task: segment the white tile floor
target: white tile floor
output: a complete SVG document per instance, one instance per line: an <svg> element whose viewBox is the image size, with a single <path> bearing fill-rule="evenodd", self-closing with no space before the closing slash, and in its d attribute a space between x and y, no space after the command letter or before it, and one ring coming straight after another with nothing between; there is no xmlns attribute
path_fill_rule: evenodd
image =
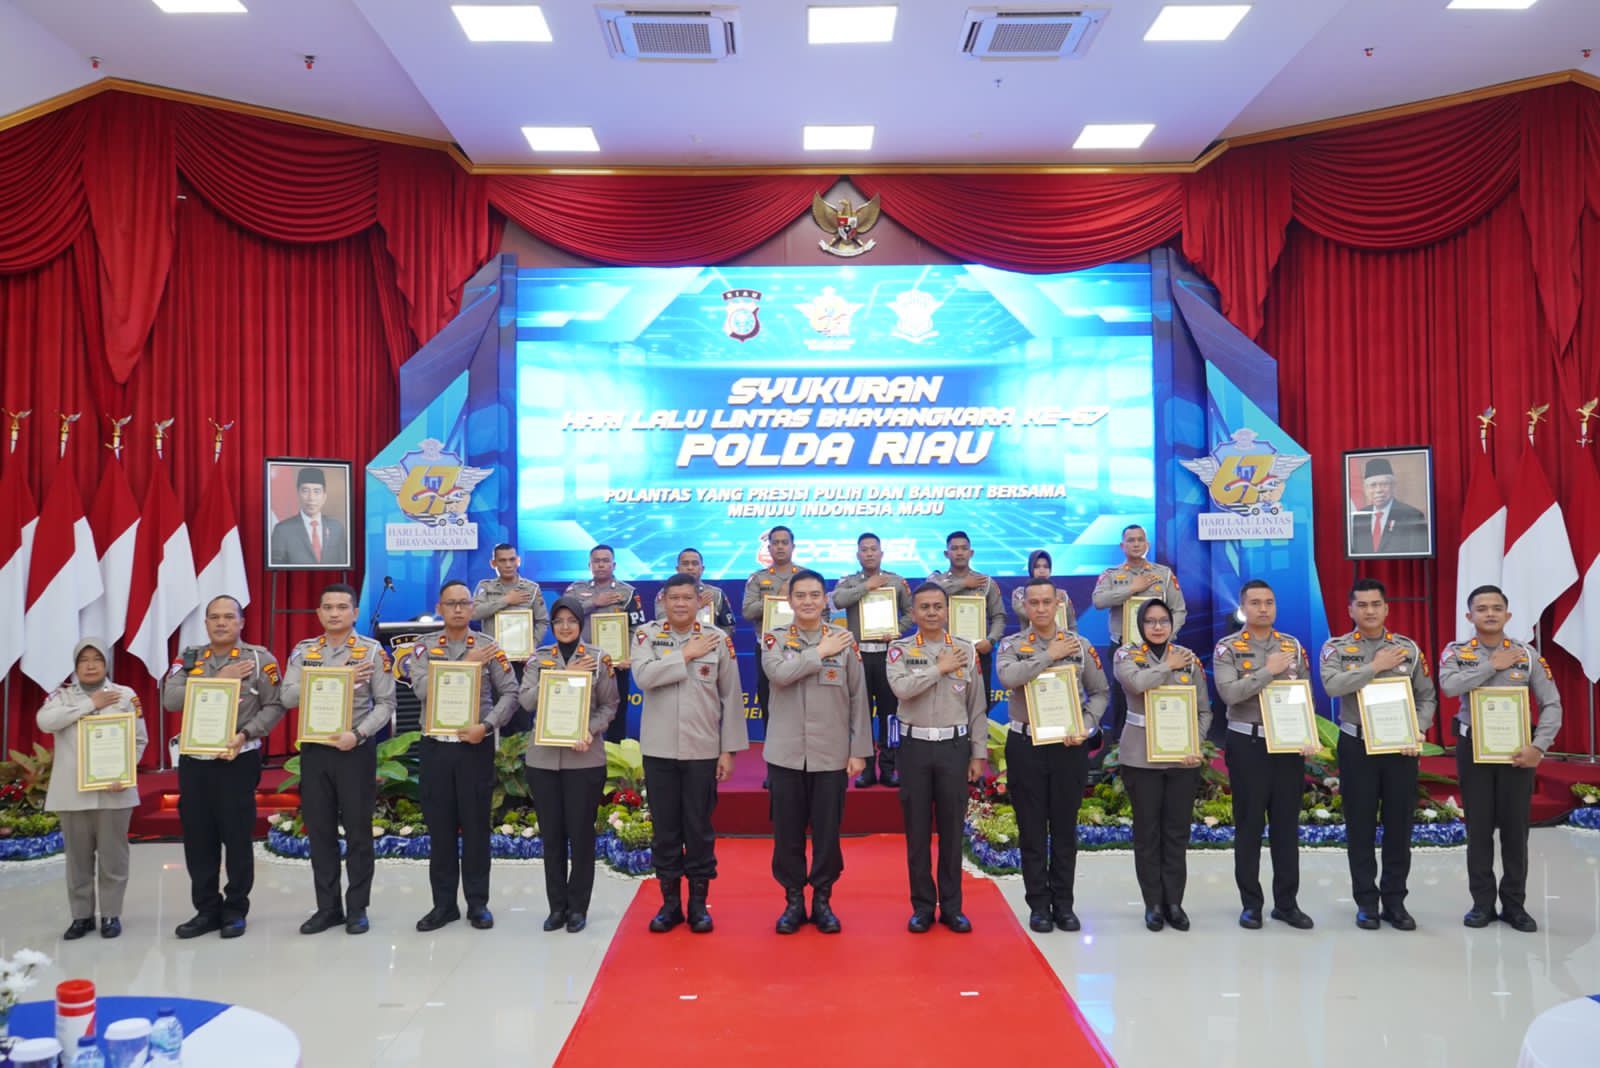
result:
<svg viewBox="0 0 1600 1068"><path fill-rule="evenodd" d="M1355 929L1344 855L1322 851L1302 854L1302 905L1319 923L1307 934L1273 923L1260 933L1239 930L1229 853L1194 854L1188 900L1192 932L1145 932L1128 854L1083 856L1076 897L1086 928L1078 935L1032 936L1120 1064L1127 1068L1183 1062L1251 1066L1282 1063L1369 1068L1514 1064L1523 1030L1539 1011L1600 990L1600 835L1536 829L1529 906L1542 930L1528 937L1497 924L1484 931L1466 931L1458 921L1467 904L1462 851L1417 854L1409 903L1422 928L1413 934ZM337 930L307 938L294 930L310 911L309 869L259 861L250 930L241 941L177 941L170 930L191 912L179 846L137 845L123 939L59 942L66 920L61 863L0 868L0 954L31 945L58 960L43 977L87 976L104 992L168 993L242 1003L277 1017L300 1033L307 1065L544 1065L552 1062L581 1006L634 884L600 875L586 933L577 936L539 931L545 910L538 867L497 865L494 878L495 931L478 933L460 922L428 937L411 926L428 906L425 867L380 864L369 935L354 939ZM1021 883L1005 881L1002 890L1022 912ZM627 1041L627 1006L618 1005L619 1051ZM848 901L847 880L836 895L842 909Z"/></svg>

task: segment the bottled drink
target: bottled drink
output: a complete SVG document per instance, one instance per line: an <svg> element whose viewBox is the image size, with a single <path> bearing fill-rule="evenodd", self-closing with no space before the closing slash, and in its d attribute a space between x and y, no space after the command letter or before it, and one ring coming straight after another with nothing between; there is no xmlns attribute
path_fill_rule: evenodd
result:
<svg viewBox="0 0 1600 1068"><path fill-rule="evenodd" d="M181 1066L181 1051L183 1039L183 1029L172 1008L164 1007L158 1010L157 1018L152 1028L149 1047L150 1053L149 1065L154 1066Z"/></svg>
<svg viewBox="0 0 1600 1068"><path fill-rule="evenodd" d="M105 1068L105 1062L94 1036L90 1035L84 1035L79 1038L76 1053L71 1062L71 1068Z"/></svg>

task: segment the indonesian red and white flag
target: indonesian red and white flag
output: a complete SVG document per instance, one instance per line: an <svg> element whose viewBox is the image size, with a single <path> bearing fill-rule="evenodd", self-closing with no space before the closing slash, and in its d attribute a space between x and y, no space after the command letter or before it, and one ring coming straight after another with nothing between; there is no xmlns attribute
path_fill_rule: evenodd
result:
<svg viewBox="0 0 1600 1068"><path fill-rule="evenodd" d="M1581 581L1581 586L1560 599L1555 610L1552 637L1577 659L1590 682L1600 682L1600 478L1586 449L1576 463L1569 501L1571 512L1569 532Z"/></svg>
<svg viewBox="0 0 1600 1068"><path fill-rule="evenodd" d="M195 609L184 619L179 632L180 645L204 644L207 639L203 607L214 597L225 595L235 598L242 609L250 603L250 597L237 520L231 496L219 465L215 464L193 523L191 542L197 575L197 600Z"/></svg>
<svg viewBox="0 0 1600 1068"><path fill-rule="evenodd" d="M152 468L135 543L132 586L130 590L126 628L128 652L143 662L152 677L160 679L169 667L168 639L198 603L197 584L187 527L162 465L158 462Z"/></svg>
<svg viewBox="0 0 1600 1068"><path fill-rule="evenodd" d="M1510 616L1504 631L1513 639L1530 641L1543 611L1578 578L1561 507L1531 446L1523 450L1507 509L1505 552L1501 585L1506 594Z"/></svg>
<svg viewBox="0 0 1600 1068"><path fill-rule="evenodd" d="M47 692L62 684L73 671L72 650L79 638L79 618L82 610L101 596L103 589L94 538L75 480L62 464L58 466L45 498L39 519L29 569L22 671Z"/></svg>
<svg viewBox="0 0 1600 1068"><path fill-rule="evenodd" d="M29 560L37 526L37 508L19 463L13 458L4 478L0 480L0 678L4 678L23 655L25 648L24 631Z"/></svg>
<svg viewBox="0 0 1600 1068"><path fill-rule="evenodd" d="M1475 628L1465 619L1469 612L1469 593L1481 585L1500 585L1502 576L1507 510L1492 473L1485 461L1473 466L1461 527L1462 537L1458 552L1456 594L1457 614L1456 618L1457 638L1464 641L1472 636Z"/></svg>
<svg viewBox="0 0 1600 1068"><path fill-rule="evenodd" d="M79 628L82 636L100 638L110 646L119 641L124 634L132 580L134 551L140 512L121 463L115 460L106 466L90 506L89 523L94 536L103 593L80 613Z"/></svg>

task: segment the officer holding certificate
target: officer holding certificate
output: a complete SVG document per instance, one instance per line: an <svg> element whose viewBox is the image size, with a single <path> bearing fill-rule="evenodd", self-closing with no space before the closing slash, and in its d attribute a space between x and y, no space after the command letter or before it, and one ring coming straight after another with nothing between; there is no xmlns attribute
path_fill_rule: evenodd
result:
<svg viewBox="0 0 1600 1068"><path fill-rule="evenodd" d="M1529 809L1537 765L1556 738L1562 719L1562 705L1547 664L1530 645L1505 637L1504 628L1510 617L1506 597L1498 587L1485 585L1471 591L1467 619L1474 627L1475 637L1448 645L1441 656L1439 687L1444 696L1461 697L1456 757L1466 821L1468 882L1473 904L1463 919L1466 927L1483 928L1498 917L1522 933L1537 931L1537 923L1525 908L1528 859ZM1499 914L1495 909L1494 838L1498 831L1504 870L1498 886ZM1532 705L1537 705L1537 726L1531 726ZM1473 724L1473 705L1479 705L1479 723Z"/></svg>
<svg viewBox="0 0 1600 1068"><path fill-rule="evenodd" d="M984 694L985 710L993 704L989 699L989 683L992 676L993 649L1005 632L1004 602L998 586L991 578L972 570L970 565L975 552L967 532L958 530L947 535L945 555L950 564L949 570L931 573L925 580L940 587L951 597L982 595L985 602L986 632L973 640L979 658L978 673ZM949 606L947 623L954 629L957 607Z"/></svg>
<svg viewBox="0 0 1600 1068"><path fill-rule="evenodd" d="M524 758L525 774L544 841L544 878L550 912L542 927L548 933L564 927L569 934L584 930L595 874L595 822L606 780L605 732L618 710L618 688L608 656L581 640L584 605L579 599L563 596L551 609L553 643L540 647L527 663L518 697L523 709L535 715ZM540 684L545 672L578 672L588 676L588 687L556 687Z"/></svg>
<svg viewBox="0 0 1600 1068"><path fill-rule="evenodd" d="M1418 748L1436 713L1437 700L1426 658L1415 641L1385 629L1389 609L1383 584L1367 577L1353 583L1348 608L1355 630L1325 642L1320 658L1322 683L1329 696L1336 699L1341 733L1338 742L1340 786L1347 829L1347 849L1358 928L1375 931L1383 920L1400 931L1415 930L1416 922L1405 907L1418 779ZM1380 880L1375 845L1380 803L1384 836ZM1367 725L1363 725L1362 707L1367 708Z"/></svg>
<svg viewBox="0 0 1600 1068"><path fill-rule="evenodd" d="M1030 552L1027 561L1027 574L1029 578L1051 578L1053 571L1053 559L1048 551L1041 549ZM1074 605L1063 590L1057 589L1056 593L1058 605L1058 628L1075 632L1077 619ZM1014 589L1011 600L1011 608L1018 621L1019 628L1026 628L1028 624L1028 612L1026 606L1027 584Z"/></svg>
<svg viewBox="0 0 1600 1068"><path fill-rule="evenodd" d="M1188 931L1191 923L1182 905L1186 884L1186 855L1190 837L1194 800L1201 781L1201 756L1188 755L1178 762L1152 760L1160 746L1151 742L1158 729L1147 693L1160 687L1192 688L1195 696L1195 741L1203 741L1210 728L1212 714L1203 667L1195 653L1171 642L1175 630L1173 612L1164 600L1157 599L1141 604L1136 617L1139 632L1117 649L1114 670L1128 703L1119 745L1120 772L1131 803L1135 874L1145 906L1146 929L1160 932L1167 924L1177 931Z"/></svg>
<svg viewBox="0 0 1600 1068"><path fill-rule="evenodd" d="M1030 908L1029 927L1036 932L1077 931L1081 925L1073 909L1078 814L1088 774L1087 743L1098 730L1100 718L1108 699L1108 683L1094 647L1073 632L1057 629L1058 593L1048 577L1035 577L1024 587L1028 626L1001 642L996 663L1000 685L1010 690L1010 721L1006 745L1007 781L1017 820L1025 897ZM1042 687L1040 677L1064 668L1073 668L1076 692L1068 693L1063 686Z"/></svg>
<svg viewBox="0 0 1600 1068"><path fill-rule="evenodd" d="M179 812L184 838L184 853L196 915L178 926L175 933L183 940L218 930L224 939L244 935L253 879L253 835L256 816L256 792L261 770L261 743L285 713L279 697L280 674L277 661L267 649L239 641L245 616L235 598L224 594L213 599L204 607L208 646L184 648L162 684L162 708L169 712L182 711L189 682L208 678L238 680L239 686L234 732L217 754L182 754L179 760ZM219 873L225 848L227 883L219 893Z"/></svg>
<svg viewBox="0 0 1600 1068"><path fill-rule="evenodd" d="M528 648L536 648L544 642L549 628L549 617L545 599L539 584L520 575L520 556L516 547L508 543L494 545L491 561L495 574L494 578L481 580L473 593L472 620L481 624L485 634L494 639L497 633L496 618L500 612L510 610L530 613L532 628ZM513 706L513 720L505 725L512 734L527 731L529 724L519 707ZM520 659L513 667L520 670Z"/></svg>
<svg viewBox="0 0 1600 1068"><path fill-rule="evenodd" d="M772 869L786 896L786 906L775 927L779 934L794 934L808 919L804 891L808 881L813 891L810 918L822 934L837 934L842 926L831 908L831 891L844 868L839 835L848 777L862 772L873 749L864 670L850 631L823 622L828 600L821 574L802 569L790 580L788 597L796 619L790 626L762 635L761 655L769 682L771 706L764 754L769 770L774 837ZM808 877L805 851L807 825L812 832L812 861Z"/></svg>
<svg viewBox="0 0 1600 1068"><path fill-rule="evenodd" d="M1252 579L1241 587L1240 602L1247 621L1244 628L1225 637L1215 648L1212 667L1219 695L1227 705L1226 761L1231 781L1236 832L1234 852L1236 880L1242 900L1241 928L1260 929L1264 899L1259 875L1262 827L1269 824L1273 875L1273 906L1270 916L1301 930L1313 927L1313 920L1299 909L1298 822L1305 778L1303 755L1314 755L1318 746L1308 741L1304 753L1269 753L1262 721L1262 693L1273 680L1309 679L1309 668L1299 640L1275 630L1276 598L1267 582Z"/></svg>
<svg viewBox="0 0 1600 1068"><path fill-rule="evenodd" d="M1172 622L1171 637L1176 637L1186 621L1186 605L1174 571L1169 567L1148 561L1149 543L1147 532L1139 524L1130 524L1122 530L1121 547L1125 558L1122 563L1103 572L1097 580L1091 596L1093 606L1106 611L1110 643L1107 655L1114 658L1116 650L1126 641L1135 642L1136 635L1124 635L1124 614L1127 603L1134 598L1160 598L1169 606ZM1120 689L1113 694L1109 726L1117 727L1124 712L1124 698Z"/></svg>
<svg viewBox="0 0 1600 1068"><path fill-rule="evenodd" d="M970 933L972 924L962 912L961 853L968 784L982 779L987 767L987 716L984 680L979 675L978 658L972 643L952 636L947 629L948 596L942 587L930 581L919 586L913 593L913 613L918 629L913 636L891 643L886 659L889 682L899 700L902 729L900 802L904 821L912 913L907 929L916 935L931 930L937 903L940 922L956 933ZM939 837L936 877L929 861L934 831Z"/></svg>
<svg viewBox="0 0 1600 1068"><path fill-rule="evenodd" d="M641 597L632 586L615 578L615 551L611 545L599 544L589 551L591 579L573 582L564 590L563 598L576 601L582 610L583 638L586 642L596 643L591 617L597 613L622 613L626 618L626 633L620 633L621 648L614 650L601 650L612 657L611 668L615 687L624 704L629 691L628 635L646 622ZM608 724L605 741L621 742L626 736L627 716L623 709Z"/></svg>
<svg viewBox="0 0 1600 1068"><path fill-rule="evenodd" d="M420 802L432 843L428 864L433 906L416 924L418 931L430 932L461 918L456 896L458 877L465 897L469 922L475 929L492 929L495 920L487 906L490 882L490 823L494 779L495 731L508 723L517 701L517 685L509 664L495 642L469 629L474 603L464 582L452 579L441 587L437 609L445 625L442 630L420 636L396 666L422 703L424 725L436 718L467 719L468 724L449 732L426 734L420 742ZM461 669L445 666L463 662L475 668L477 706L465 709L433 707L439 694L462 689L459 685L432 687L436 663L442 680L458 681Z"/></svg>
<svg viewBox="0 0 1600 1068"><path fill-rule="evenodd" d="M896 765L899 737L890 735L899 706L886 678L886 656L889 642L912 628L910 588L904 577L881 569L883 553L880 537L867 531L858 537L857 558L862 570L840 579L833 592L833 605L845 609L848 628L857 640L866 680L867 691L877 718L877 740L876 763L871 755L855 784L862 789L879 783L897 788L899 781Z"/></svg>
<svg viewBox="0 0 1600 1068"><path fill-rule="evenodd" d="M704 563L702 553L697 548L689 547L681 550L676 559L675 573L686 574L696 581L697 608L696 619L704 625L715 626L731 635L738 623L726 596L721 589L703 582ZM666 617L663 597L664 587L655 594L652 619L663 621Z"/></svg>
<svg viewBox="0 0 1600 1068"><path fill-rule="evenodd" d="M317 934L342 923L348 934L366 934L374 866L372 825L376 796L376 735L390 724L395 708L395 684L385 652L378 641L353 633L357 617L357 591L341 582L324 587L316 613L325 633L298 643L288 659L281 694L283 706L299 708L303 735L334 710L317 706L349 703L349 724L325 743L307 742L301 746L301 810L310 843L310 855L316 901L316 912L299 927L302 934ZM349 694L342 693L334 675L326 677L330 686L308 698L303 685L307 669L348 668ZM341 902L339 827L344 827L349 884Z"/></svg>
<svg viewBox="0 0 1600 1068"><path fill-rule="evenodd" d="M753 624L758 640L765 628L766 606L768 597L785 598L787 593L788 581L798 571L792 560L795 545L794 534L787 526L774 526L769 532L767 544L772 560L772 566L753 572L747 579L742 602L742 616ZM769 681L757 655L757 702L760 719L766 720L769 698Z"/></svg>

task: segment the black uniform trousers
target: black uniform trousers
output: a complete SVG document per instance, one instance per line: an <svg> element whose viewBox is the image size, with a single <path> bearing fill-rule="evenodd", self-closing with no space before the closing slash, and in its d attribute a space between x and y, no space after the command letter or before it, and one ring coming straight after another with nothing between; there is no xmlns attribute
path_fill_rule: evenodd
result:
<svg viewBox="0 0 1600 1068"><path fill-rule="evenodd" d="M183 832L185 861L191 884L191 898L197 914L230 920L247 916L253 880L253 833L257 813L256 793L261 771L260 749L240 753L234 760L203 760L181 755L179 762L179 815ZM225 851L227 884L218 892Z"/></svg>
<svg viewBox="0 0 1600 1068"><path fill-rule="evenodd" d="M770 692L770 684L760 654L760 646L761 636L759 632L759 624L757 624L757 654L755 658L757 681L756 691L758 715L754 718L763 723L767 721Z"/></svg>
<svg viewBox="0 0 1600 1068"><path fill-rule="evenodd" d="M1227 733L1225 757L1230 776L1236 833L1234 851L1236 881L1244 908L1260 910L1265 902L1259 874L1263 827L1270 826L1270 850L1273 867L1273 905L1282 910L1296 909L1299 880L1298 853L1299 819L1304 783L1304 758L1300 753L1268 754L1264 737L1248 736L1230 729Z"/></svg>
<svg viewBox="0 0 1600 1068"><path fill-rule="evenodd" d="M349 883L342 906L351 913L368 908L374 871L374 848L372 829L376 795L376 745L369 740L346 752L327 745L305 745L301 752L301 812L310 842L310 857L318 912L341 911L339 825L344 827Z"/></svg>
<svg viewBox="0 0 1600 1068"><path fill-rule="evenodd" d="M775 879L786 891L799 892L808 882L816 894L827 895L843 870L840 830L847 784L847 773L843 770L810 772L769 763L770 806L774 832L772 871ZM812 861L808 877L806 866L806 836L808 825L812 836Z"/></svg>
<svg viewBox="0 0 1600 1068"><path fill-rule="evenodd" d="M607 727L604 737L604 741L620 743L627 738L628 714L631 702L630 697L630 684L631 674L629 669L614 669L614 677L619 698L619 703L616 713Z"/></svg>
<svg viewBox="0 0 1600 1068"><path fill-rule="evenodd" d="M643 762L653 824L652 859L657 877L668 882L687 876L690 880L716 878L715 835L712 825L712 815L717 800L716 759L682 760L645 756Z"/></svg>
<svg viewBox="0 0 1600 1068"><path fill-rule="evenodd" d="M1473 761L1470 737L1458 739L1456 758L1466 825L1468 884L1474 906L1494 914L1497 890L1494 869L1494 835L1499 832L1503 873L1498 885L1498 896L1503 909L1525 909L1531 796L1535 783L1535 768L1517 768L1507 764L1480 764Z"/></svg>
<svg viewBox="0 0 1600 1068"><path fill-rule="evenodd" d="M1407 895L1407 882L1411 861L1411 835L1417 798L1418 758L1397 754L1369 755L1362 740L1341 731L1338 744L1340 787L1347 832L1347 851L1352 882L1352 894L1358 909L1369 911L1401 905ZM1376 839L1380 808L1383 832L1381 879L1379 873Z"/></svg>
<svg viewBox="0 0 1600 1068"><path fill-rule="evenodd" d="M1106 709L1102 716L1103 740L1108 743L1119 738L1125 722L1127 708L1126 697L1121 684L1110 667L1115 664L1116 650L1121 647L1115 642L1111 642L1105 649L1104 663L1107 667L1109 686L1109 698ZM1120 606L1112 610L1120 612Z"/></svg>
<svg viewBox="0 0 1600 1068"><path fill-rule="evenodd" d="M915 913L932 916L936 903L943 914L953 916L962 911L961 864L964 820L968 795L967 771L972 747L967 737L932 742L904 736L899 757L899 797L905 829L911 904ZM936 874L930 863L931 838L936 831L939 839Z"/></svg>
<svg viewBox="0 0 1600 1068"><path fill-rule="evenodd" d="M986 710L991 710L995 704L993 680L993 648L987 653L978 653L978 659L982 684L985 691L985 704Z"/></svg>
<svg viewBox="0 0 1600 1068"><path fill-rule="evenodd" d="M1078 815L1087 781L1088 766L1087 743L1073 746L1058 744L1035 745L1028 736L1008 729L1006 742L1007 782L1017 821L1025 898L1031 910L1044 913L1073 909Z"/></svg>
<svg viewBox="0 0 1600 1068"><path fill-rule="evenodd" d="M533 713L523 708L518 701L513 708L512 716L502 729L504 734L526 733L532 729L533 723ZM519 690L525 671L525 661L510 660L510 664Z"/></svg>
<svg viewBox="0 0 1600 1068"><path fill-rule="evenodd" d="M1200 768L1146 768L1124 765L1119 769L1132 806L1132 827L1135 874L1146 910L1170 906L1181 906L1186 886L1186 857L1191 831L1194 801L1201 779Z"/></svg>
<svg viewBox="0 0 1600 1068"><path fill-rule="evenodd" d="M430 836L429 876L434 907L447 908L455 905L458 878L470 911L488 906L491 856L490 847L491 800L495 778L494 763L495 744L492 733L478 744L453 743L425 737L420 744L420 803Z"/></svg>
<svg viewBox="0 0 1600 1068"><path fill-rule="evenodd" d="M889 728L890 719L898 715L898 699L889 685L886 672L886 651L862 651L861 656L865 684L875 716L877 736L877 760L879 769L884 773L895 770L898 746L890 747Z"/></svg>
<svg viewBox="0 0 1600 1068"><path fill-rule="evenodd" d="M544 846L543 870L550 912L586 913L590 904L595 874L595 823L606 780L606 767L600 766L560 770L524 767Z"/></svg>

